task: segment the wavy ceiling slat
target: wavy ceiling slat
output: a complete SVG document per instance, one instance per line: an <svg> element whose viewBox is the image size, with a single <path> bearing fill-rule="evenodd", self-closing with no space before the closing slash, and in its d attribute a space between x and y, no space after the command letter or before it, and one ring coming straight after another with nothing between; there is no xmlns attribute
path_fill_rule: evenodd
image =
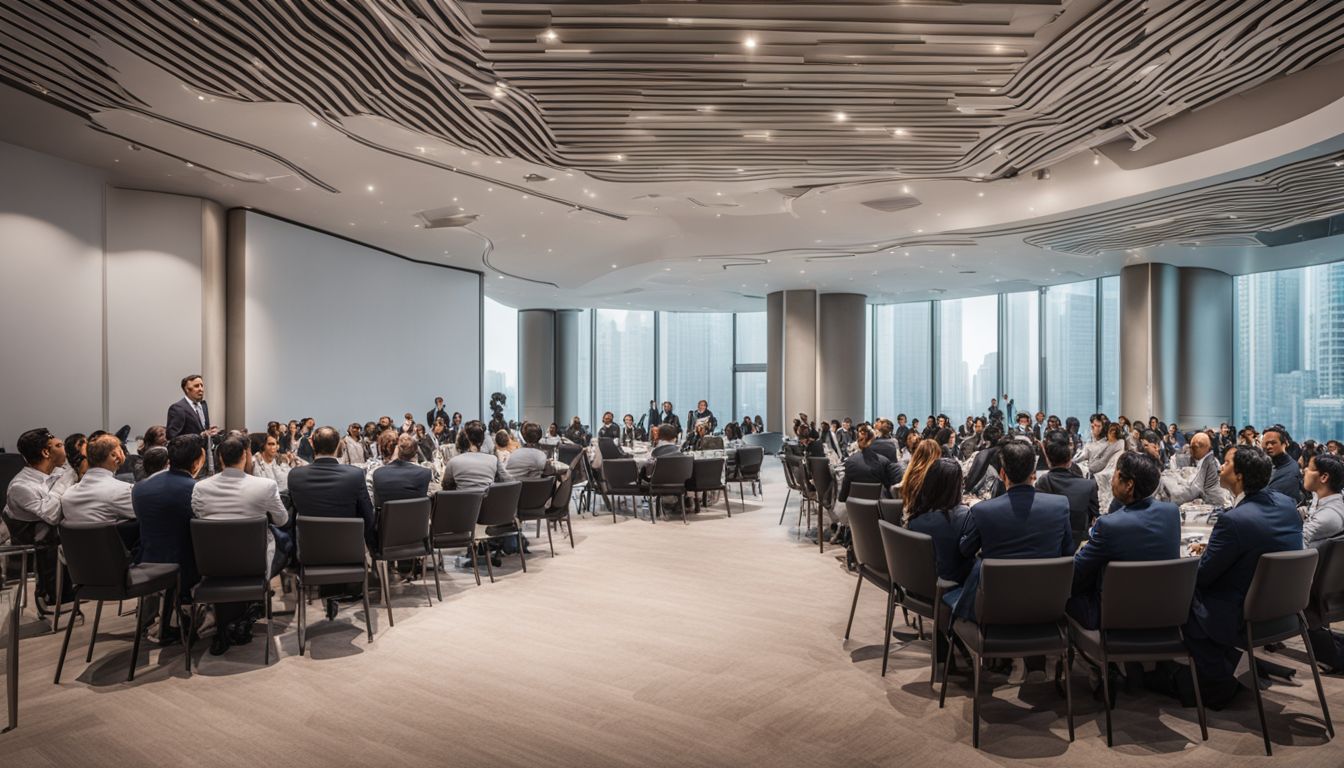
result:
<svg viewBox="0 0 1344 768"><path fill-rule="evenodd" d="M328 120L369 114L478 152L585 171L598 178L625 182L804 178L821 184L888 176L993 178L1028 170L1119 137L1122 125L1143 128L1333 58L1344 49L1344 4L1330 0L1195 0L1158 4L1142 0L1112 0L1085 11L1062 0L901 4L882 1L744 3L530 2L451 0L241 0L235 2L120 0L71 4L57 0L11 0L2 11L19 31L0 33L0 79L22 88L40 87L53 102L88 115L134 101L97 56L97 36L134 51L194 88L224 98L295 103ZM754 53L741 45L747 33L759 38Z"/></svg>

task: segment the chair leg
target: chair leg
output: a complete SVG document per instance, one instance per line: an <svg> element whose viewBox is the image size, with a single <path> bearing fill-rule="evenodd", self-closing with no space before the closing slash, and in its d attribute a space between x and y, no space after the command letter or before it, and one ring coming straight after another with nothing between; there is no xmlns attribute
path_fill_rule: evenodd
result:
<svg viewBox="0 0 1344 768"><path fill-rule="evenodd" d="M309 587L300 581L297 585L296 590L297 603L298 649L301 657L305 655L306 631L306 610Z"/></svg>
<svg viewBox="0 0 1344 768"><path fill-rule="evenodd" d="M138 660L141 640L142 636L143 616L145 602L142 598L137 600L137 604L135 612L135 627L132 652L129 667L127 682L132 682L134 679L135 671Z"/></svg>
<svg viewBox="0 0 1344 768"><path fill-rule="evenodd" d="M441 550L435 550L434 567L435 588L438 599L442 602L443 601L440 582L439 572L442 561L442 554Z"/></svg>
<svg viewBox="0 0 1344 768"><path fill-rule="evenodd" d="M495 579L493 575L493 569L491 559L489 552L489 546L487 540L487 550L485 558L488 573L491 583L495 583ZM473 554L475 548L474 546L475 542L473 542Z"/></svg>
<svg viewBox="0 0 1344 768"><path fill-rule="evenodd" d="M1310 666L1313 674L1316 688L1328 734L1332 739L1335 735L1321 681L1319 670L1309 638L1307 637L1305 617L1300 616L1300 633L1308 654Z"/></svg>
<svg viewBox="0 0 1344 768"><path fill-rule="evenodd" d="M940 691L939 704L940 709L944 707L948 680L950 673L951 661L955 651L955 634L950 627L947 636L947 653L944 663L944 668Z"/></svg>
<svg viewBox="0 0 1344 768"><path fill-rule="evenodd" d="M888 665L891 644L892 624L894 619L895 597L895 588L888 589L885 623L883 650L883 659L881 672L881 676L885 677Z"/></svg>
<svg viewBox="0 0 1344 768"><path fill-rule="evenodd" d="M468 549L476 582L479 587L481 584L481 580L479 572L478 563L476 552L476 544L473 538Z"/></svg>
<svg viewBox="0 0 1344 768"><path fill-rule="evenodd" d="M546 530L548 538L548 546L550 550L550 554L553 559L555 555L553 543L553 538L551 530L551 526L549 524L546 526Z"/></svg>
<svg viewBox="0 0 1344 768"><path fill-rule="evenodd" d="M524 538L521 530L521 526L518 526L517 540L521 565L522 565L522 571L526 574L526 557L524 549Z"/></svg>
<svg viewBox="0 0 1344 768"><path fill-rule="evenodd" d="M432 556L428 555L424 555L420 557L422 573L421 579L424 592L430 608L434 605L428 585L428 580L424 578L424 571L428 568L427 560ZM436 585L437 587L437 566L435 569Z"/></svg>
<svg viewBox="0 0 1344 768"><path fill-rule="evenodd" d="M1250 626L1248 622L1247 629L1247 645L1246 649L1248 656L1251 675L1251 687L1254 693L1260 722L1266 755L1271 757L1272 751L1259 683L1258 671L1255 657Z"/></svg>
<svg viewBox="0 0 1344 768"><path fill-rule="evenodd" d="M372 642L374 638L372 622L373 622L373 614L370 608L368 569L366 564L364 575L363 586L363 593L362 597L366 620L366 628L369 642Z"/></svg>
<svg viewBox="0 0 1344 768"><path fill-rule="evenodd" d="M187 626L182 629L185 641L185 664L187 673L191 674L192 658L192 649L194 644L193 637L196 631L197 622L196 615L196 605L193 600L189 603L188 608Z"/></svg>
<svg viewBox="0 0 1344 768"><path fill-rule="evenodd" d="M980 715L980 686L983 663L983 659L973 653L973 662L974 666L973 675L973 745L977 750L979 747Z"/></svg>
<svg viewBox="0 0 1344 768"><path fill-rule="evenodd" d="M389 622L389 627L394 627L394 620L390 596L390 561L381 561L381 569L380 574L381 586L381 590L388 616Z"/></svg>
<svg viewBox="0 0 1344 768"><path fill-rule="evenodd" d="M63 570L64 572L63 559L59 554L60 551L58 546L58 554L56 566L56 602L54 607L52 623L52 633L58 631L61 612L63 601ZM75 613L72 608L71 616L73 620Z"/></svg>
<svg viewBox="0 0 1344 768"><path fill-rule="evenodd" d="M1101 675L1103 690L1103 702L1105 710L1105 717L1107 732L1107 744L1108 748L1113 746L1112 720L1112 711L1109 685L1110 669L1104 654L1101 660Z"/></svg>
<svg viewBox="0 0 1344 768"><path fill-rule="evenodd" d="M54 684L59 684L68 647L73 630L74 621L70 619L67 623L66 633L63 642L54 679ZM76 595L71 614L72 617L79 607L79 600Z"/></svg>
<svg viewBox="0 0 1344 768"><path fill-rule="evenodd" d="M1069 732L1069 741L1074 742L1075 734L1072 700L1071 675L1072 658L1071 651L1066 651L1065 657L1064 674L1064 681L1066 697L1066 713ZM1107 705L1109 708L1109 697L1107 697Z"/></svg>
<svg viewBox="0 0 1344 768"><path fill-rule="evenodd" d="M567 528L572 550L575 548L574 536L572 526L572 519L567 509L566 511L565 522Z"/></svg>
<svg viewBox="0 0 1344 768"><path fill-rule="evenodd" d="M851 611L844 636L845 641L849 639L857 604L857 599L864 579L861 572L858 577L851 607Z"/></svg>
<svg viewBox="0 0 1344 768"><path fill-rule="evenodd" d="M272 602L272 596L269 581L265 584L265 610L266 632L266 645L264 651L264 665L269 665L273 635Z"/></svg>
<svg viewBox="0 0 1344 768"><path fill-rule="evenodd" d="M103 601L99 600L96 604L95 613L95 617L90 637L90 641L86 657L86 663L91 663L96 638L100 622Z"/></svg>
<svg viewBox="0 0 1344 768"><path fill-rule="evenodd" d="M791 498L792 488L789 488L786 495L781 511L780 519L778 524L782 525L783 520L787 510L787 506L790 499Z"/></svg>
<svg viewBox="0 0 1344 768"><path fill-rule="evenodd" d="M1201 731L1201 737L1203 741L1208 741L1207 722L1207 717L1202 698L1198 675L1192 655L1187 655L1187 660L1191 669L1192 681L1197 705L1197 709Z"/></svg>

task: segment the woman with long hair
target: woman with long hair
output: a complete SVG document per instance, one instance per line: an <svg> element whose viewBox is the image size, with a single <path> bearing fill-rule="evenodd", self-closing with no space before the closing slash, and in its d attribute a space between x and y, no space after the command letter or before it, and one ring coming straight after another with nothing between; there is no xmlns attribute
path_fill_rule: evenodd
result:
<svg viewBox="0 0 1344 768"><path fill-rule="evenodd" d="M960 463L953 459L942 458L935 461L927 467L921 480L919 492L904 507L904 523L908 529L929 535L934 539L936 567L939 577L960 583L964 580L973 561L962 557L959 548L960 534L968 509L962 502L962 471Z"/></svg>
<svg viewBox="0 0 1344 768"><path fill-rule="evenodd" d="M936 440L930 439L923 439L918 444L903 476L901 490L903 509L911 507L915 501L928 468L942 458L942 448Z"/></svg>

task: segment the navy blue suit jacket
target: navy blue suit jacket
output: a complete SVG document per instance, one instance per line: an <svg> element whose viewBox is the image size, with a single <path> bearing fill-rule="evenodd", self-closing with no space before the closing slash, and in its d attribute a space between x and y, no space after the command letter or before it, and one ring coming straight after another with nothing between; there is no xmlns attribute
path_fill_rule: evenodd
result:
<svg viewBox="0 0 1344 768"><path fill-rule="evenodd" d="M201 407L206 423L202 424L195 412L183 399L179 399L170 405L166 415L165 426L166 436L169 441L183 434L199 434L207 430L209 426L209 412L208 405L205 401L201 401Z"/></svg>
<svg viewBox="0 0 1344 768"><path fill-rule="evenodd" d="M295 515L334 517L356 517L364 520L366 543L375 544L375 515L366 484L363 469L357 466L340 464L334 457L321 457L311 464L293 469L288 475L288 489Z"/></svg>
<svg viewBox="0 0 1344 768"><path fill-rule="evenodd" d="M1196 590L1191 609L1192 630L1218 643L1231 646L1240 640L1243 604L1261 554L1279 551L1299 550L1303 548L1302 521L1291 499L1275 491L1265 489L1246 496L1239 505L1222 512L1214 525L1199 565Z"/></svg>
<svg viewBox="0 0 1344 768"><path fill-rule="evenodd" d="M190 530L193 513L191 503L195 480L184 471L170 470L155 475L135 484L132 490L132 505L139 523L140 537L140 561L147 563L174 563L179 564L183 589L188 589L198 581Z"/></svg>
<svg viewBox="0 0 1344 768"><path fill-rule="evenodd" d="M1088 540L1074 556L1074 578L1068 610L1087 629L1099 628L1100 597L1104 572L1107 564L1114 561L1150 561L1176 559L1180 556L1181 527L1179 510L1176 505L1150 497L1119 508L1106 515L1098 517L1088 533Z"/></svg>
<svg viewBox="0 0 1344 768"><path fill-rule="evenodd" d="M1062 496L1037 492L1030 484L1013 485L1001 496L981 502L970 508L963 527L959 544L960 555L969 558L979 554L953 608L959 617L973 620L975 598L978 588L981 560L985 558L1010 559L1052 558L1072 555L1075 547L1070 522L1069 500Z"/></svg>
<svg viewBox="0 0 1344 768"><path fill-rule="evenodd" d="M911 519L907 525L908 529L931 536L934 544L936 568L939 577L959 584L964 582L969 573L974 560L962 556L959 547L962 528L969 511L966 506L960 505L946 514L940 511L925 512Z"/></svg>
<svg viewBox="0 0 1344 768"><path fill-rule="evenodd" d="M1275 462L1275 466L1266 489L1276 491L1286 496L1295 504L1300 503L1302 496L1302 475L1298 463L1285 453Z"/></svg>
<svg viewBox="0 0 1344 768"><path fill-rule="evenodd" d="M429 469L407 461L397 460L373 470L373 490L376 503L374 507L381 508L383 502L407 499L427 499L429 484L433 475Z"/></svg>

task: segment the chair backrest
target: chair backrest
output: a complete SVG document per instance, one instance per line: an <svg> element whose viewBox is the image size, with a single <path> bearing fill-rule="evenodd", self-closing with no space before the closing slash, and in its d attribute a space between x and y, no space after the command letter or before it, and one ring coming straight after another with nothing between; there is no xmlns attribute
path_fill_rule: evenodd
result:
<svg viewBox="0 0 1344 768"><path fill-rule="evenodd" d="M882 519L894 525L899 526L903 524L903 501L900 497L893 499L878 499L877 502L880 515ZM854 498L852 494L850 498Z"/></svg>
<svg viewBox="0 0 1344 768"><path fill-rule="evenodd" d="M485 493L479 489L473 490L460 490L440 491L434 494L431 519L431 536L473 532L480 514Z"/></svg>
<svg viewBox="0 0 1344 768"><path fill-rule="evenodd" d="M203 578L227 578L264 577L269 571L270 564L267 559L267 518L246 518L193 519L190 523L197 573Z"/></svg>
<svg viewBox="0 0 1344 768"><path fill-rule="evenodd" d="M572 465L575 459L580 454L584 452L582 446L566 443L557 446L556 451L557 459L561 462L567 464Z"/></svg>
<svg viewBox="0 0 1344 768"><path fill-rule="evenodd" d="M1248 622L1262 622L1297 614L1307 606L1319 552L1313 548L1300 550L1265 553L1261 555L1243 605L1243 619Z"/></svg>
<svg viewBox="0 0 1344 768"><path fill-rule="evenodd" d="M1335 538L1323 542L1317 549L1319 558L1312 585L1307 613L1310 626L1318 627L1344 618L1344 538Z"/></svg>
<svg viewBox="0 0 1344 768"><path fill-rule="evenodd" d="M836 490L834 479L834 474L829 461L826 457L807 457L808 474L817 493L818 498L829 507L831 497Z"/></svg>
<svg viewBox="0 0 1344 768"><path fill-rule="evenodd" d="M654 467L654 471L650 479L650 485L657 486L684 485L687 480L691 478L694 464L694 458L687 455L670 455L657 458Z"/></svg>
<svg viewBox="0 0 1344 768"><path fill-rule="evenodd" d="M770 454L778 453L782 449L783 443L783 437L782 433L776 432L758 432L743 436L743 441L746 445L761 447L765 453Z"/></svg>
<svg viewBox="0 0 1344 768"><path fill-rule="evenodd" d="M848 497L853 498L875 500L881 500L882 486L880 483L866 483L852 482L849 487L849 492Z"/></svg>
<svg viewBox="0 0 1344 768"><path fill-rule="evenodd" d="M1150 629L1172 627L1184 624L1188 617L1195 587L1199 558L1178 558L1170 560L1139 562L1110 562L1106 567L1102 584L1100 629Z"/></svg>
<svg viewBox="0 0 1344 768"><path fill-rule="evenodd" d="M936 593L937 569L934 544L931 536L917 532L880 520L878 524L890 579L905 591L931 601Z"/></svg>
<svg viewBox="0 0 1344 768"><path fill-rule="evenodd" d="M10 483L26 465L26 461L18 453L0 453L0 508L7 499L7 490Z"/></svg>
<svg viewBox="0 0 1344 768"><path fill-rule="evenodd" d="M714 487L721 484L726 458L698 458L694 459L692 476L691 480L695 487L700 488Z"/></svg>
<svg viewBox="0 0 1344 768"><path fill-rule="evenodd" d="M363 565L365 556L364 521L359 518L343 518L301 515L296 518L296 536L297 556L301 567L341 565Z"/></svg>
<svg viewBox="0 0 1344 768"><path fill-rule="evenodd" d="M64 523L60 526L61 546L64 551L71 579L77 585L112 587L125 586L130 560L115 522L74 524Z"/></svg>
<svg viewBox="0 0 1344 768"><path fill-rule="evenodd" d="M805 471L801 469L801 458L786 453L781 459L785 480L788 488L794 491L798 491L802 489L803 485L800 481Z"/></svg>
<svg viewBox="0 0 1344 768"><path fill-rule="evenodd" d="M522 488L522 482L512 481L493 483L488 489L482 503L478 521L478 525L508 525L515 521L519 505L519 499Z"/></svg>
<svg viewBox="0 0 1344 768"><path fill-rule="evenodd" d="M518 502L519 511L537 512L545 509L552 497L555 487L555 477L549 477L523 479Z"/></svg>
<svg viewBox="0 0 1344 768"><path fill-rule="evenodd" d="M976 621L981 625L1010 625L1054 623L1062 619L1066 602L1071 593L1073 572L1073 557L1035 559L984 559L981 564L980 584L975 606Z"/></svg>
<svg viewBox="0 0 1344 768"><path fill-rule="evenodd" d="M765 452L760 446L740 446L735 455L737 476L753 480L759 473L763 464Z"/></svg>
<svg viewBox="0 0 1344 768"><path fill-rule="evenodd" d="M380 515L378 530L379 542L382 549L424 541L429 536L432 507L430 498L404 499L384 502Z"/></svg>
<svg viewBox="0 0 1344 768"><path fill-rule="evenodd" d="M599 453L604 460L622 458L623 454L615 439L607 437L598 437L598 444Z"/></svg>
<svg viewBox="0 0 1344 768"><path fill-rule="evenodd" d="M571 500L574 479L576 472L572 470L557 484L548 506L553 510L557 511L567 509Z"/></svg>
<svg viewBox="0 0 1344 768"><path fill-rule="evenodd" d="M603 477L608 487L614 489L631 489L637 486L638 476L638 468L634 459L616 459L603 462Z"/></svg>
<svg viewBox="0 0 1344 768"><path fill-rule="evenodd" d="M859 564L885 576L889 572L878 525L879 515L876 502L860 499L850 499L846 505L855 559Z"/></svg>

